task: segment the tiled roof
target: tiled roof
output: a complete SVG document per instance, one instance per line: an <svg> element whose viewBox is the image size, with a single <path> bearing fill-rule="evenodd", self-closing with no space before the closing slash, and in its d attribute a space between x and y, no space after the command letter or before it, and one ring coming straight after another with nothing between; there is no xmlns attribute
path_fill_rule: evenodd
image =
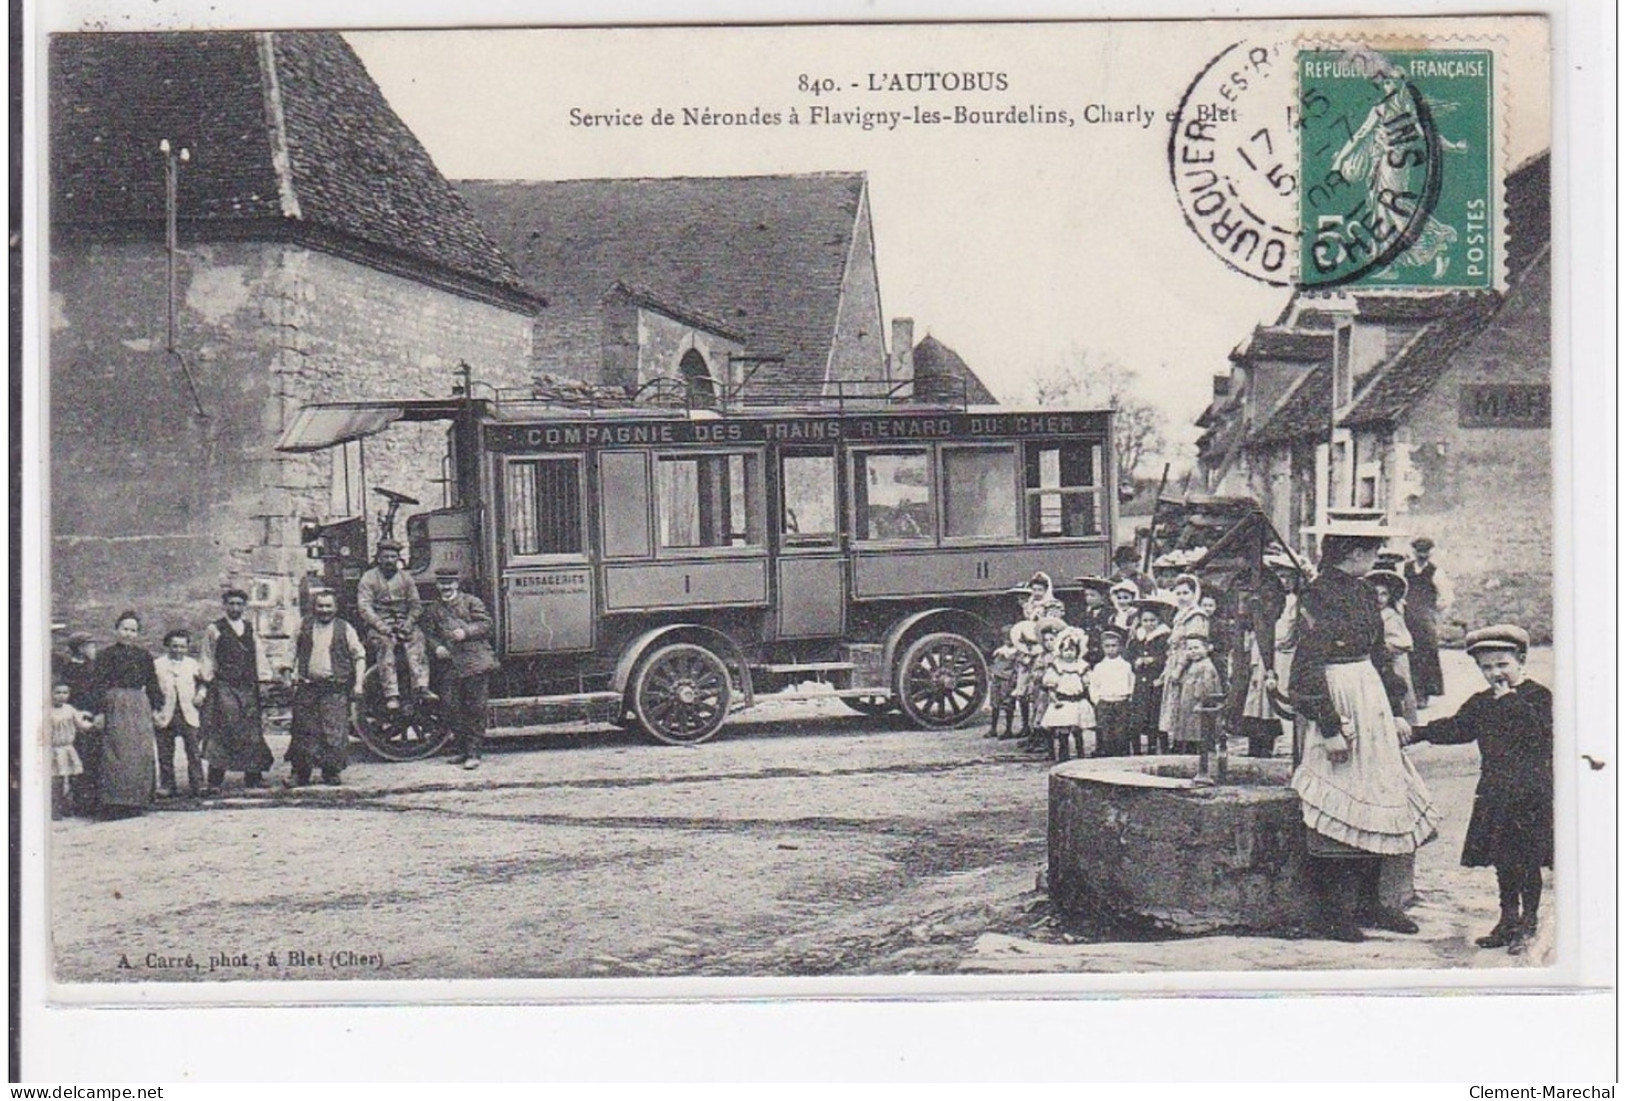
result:
<svg viewBox="0 0 1625 1101"><path fill-rule="evenodd" d="M164 218L164 161L158 146L164 138L191 155L178 173L178 206L182 236L211 233L301 235L336 248L405 263L411 269L444 271L528 299L514 270L385 99L349 46L334 32L58 34L50 42L51 212L57 226L152 229Z"/></svg>
<svg viewBox="0 0 1625 1101"><path fill-rule="evenodd" d="M1339 423L1351 427L1392 421L1401 417L1436 385L1457 351L1484 331L1505 302L1505 296L1495 292L1463 292L1426 296L1358 295L1357 300L1361 320L1392 324L1425 323L1387 362L1376 370ZM1550 154L1544 153L1524 163L1508 177L1505 190L1508 222L1508 278L1515 285L1545 253L1550 241ZM1330 411L1329 362L1316 367L1247 441L1248 446L1265 445L1328 431Z"/></svg>
<svg viewBox="0 0 1625 1101"><path fill-rule="evenodd" d="M1541 255L1551 239L1550 205L1551 191L1549 150L1526 161L1509 175L1505 188L1508 234L1507 260L1510 277L1515 280Z"/></svg>
<svg viewBox="0 0 1625 1101"><path fill-rule="evenodd" d="M1389 421L1402 416L1435 385L1448 368L1452 354L1482 333L1503 305L1506 297L1496 293L1462 293L1432 297L1433 318L1373 379L1341 423L1352 426ZM1506 193L1508 216L1508 274L1515 285L1542 254L1550 241L1549 154L1543 154L1527 162L1507 178Z"/></svg>
<svg viewBox="0 0 1625 1101"><path fill-rule="evenodd" d="M1332 333L1330 329L1301 330L1258 325L1244 348L1239 348L1231 353L1230 360L1238 362L1268 360L1291 362L1313 362L1330 353Z"/></svg>
<svg viewBox="0 0 1625 1101"><path fill-rule="evenodd" d="M746 342L746 337L739 329L705 313L683 304L670 301L649 288L639 284L617 281L611 289L625 294L632 302L692 326L741 343Z"/></svg>
<svg viewBox="0 0 1625 1101"><path fill-rule="evenodd" d="M1429 392L1449 365L1450 358L1457 350L1477 336L1498 311L1504 300L1499 294L1453 295L1449 310L1423 329L1399 351L1393 360L1376 375L1341 423L1351 426L1392 420L1402 415Z"/></svg>
<svg viewBox="0 0 1625 1101"><path fill-rule="evenodd" d="M595 310L602 295L617 281L639 285L665 301L678 302L744 332L752 354L785 356L784 381L822 386L835 333L842 286L866 181L861 172L799 175L709 178L599 179L552 182L459 181L458 186L485 227L517 265L525 281L561 312L585 314Z"/></svg>
<svg viewBox="0 0 1625 1101"><path fill-rule="evenodd" d="M1326 435L1330 429L1330 403L1331 367L1329 360L1309 371L1288 394L1264 423L1247 438L1246 447L1287 442L1305 435Z"/></svg>
<svg viewBox="0 0 1625 1101"><path fill-rule="evenodd" d="M954 401L960 398L960 387L956 384L944 385L940 380L951 378L963 382L963 397L966 404L975 405L997 404L997 399L959 354L932 336L928 335L913 349L914 396L921 401Z"/></svg>

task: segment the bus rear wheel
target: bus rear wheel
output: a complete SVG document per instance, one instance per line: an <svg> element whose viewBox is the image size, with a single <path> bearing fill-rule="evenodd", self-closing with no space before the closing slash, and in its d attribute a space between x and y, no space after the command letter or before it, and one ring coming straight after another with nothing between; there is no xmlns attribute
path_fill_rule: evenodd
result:
<svg viewBox="0 0 1625 1101"><path fill-rule="evenodd" d="M659 648L640 663L631 687L632 707L643 730L659 741L676 745L694 745L706 741L718 732L727 718L730 700L729 674L722 660L705 647L687 643L676 643Z"/></svg>
<svg viewBox="0 0 1625 1101"><path fill-rule="evenodd" d="M868 696L864 697L841 697L842 703L852 710L862 715L873 717L882 716L895 710L895 702L888 696Z"/></svg>
<svg viewBox="0 0 1625 1101"><path fill-rule="evenodd" d="M989 680L985 661L980 650L972 641L957 633L942 632L924 635L907 646L897 668L897 702L904 714L917 726L945 730L969 721L981 708L988 694Z"/></svg>

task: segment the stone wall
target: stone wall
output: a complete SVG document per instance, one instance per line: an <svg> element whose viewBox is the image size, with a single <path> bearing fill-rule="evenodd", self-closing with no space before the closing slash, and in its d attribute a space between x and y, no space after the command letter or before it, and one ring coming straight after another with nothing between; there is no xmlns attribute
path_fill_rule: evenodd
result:
<svg viewBox="0 0 1625 1101"><path fill-rule="evenodd" d="M1551 383L1550 261L1543 259L1527 271L1496 318L1476 339L1455 354L1448 371L1395 435L1394 474L1407 491L1395 498L1395 524L1416 535L1428 535L1437 542L1435 558L1454 586L1457 601L1446 615L1447 637L1489 622L1508 620L1524 625L1538 641L1551 639L1553 567L1552 434L1549 428L1463 428L1458 423L1461 386L1478 383Z"/></svg>
<svg viewBox="0 0 1625 1101"><path fill-rule="evenodd" d="M858 213L847 267L844 275L828 372L829 380L882 380L887 377L887 361L874 250L874 238L866 189Z"/></svg>
<svg viewBox="0 0 1625 1101"><path fill-rule="evenodd" d="M532 336L532 373L545 373L586 382L624 383L626 378L601 376L606 336L605 318L598 303L577 303L560 298L551 300L539 313L534 322Z"/></svg>
<svg viewBox="0 0 1625 1101"><path fill-rule="evenodd" d="M197 626L217 612L220 585L268 579L273 606L260 610L261 621L296 602L298 577L310 566L297 537L300 517L328 518L333 453L287 456L273 451L277 437L305 400L443 396L449 392L459 360L494 385L520 385L529 379L530 317L301 247L263 243L187 243L178 281L177 348L196 380L206 417L193 416L180 362L166 351L165 257L161 246L148 242L67 243L53 250L50 353L53 616L105 636L111 615L126 605L148 612L150 635L171 624ZM440 505L444 427L402 425L365 444L366 481L418 496L428 508ZM298 619L284 616L276 622L290 631Z"/></svg>

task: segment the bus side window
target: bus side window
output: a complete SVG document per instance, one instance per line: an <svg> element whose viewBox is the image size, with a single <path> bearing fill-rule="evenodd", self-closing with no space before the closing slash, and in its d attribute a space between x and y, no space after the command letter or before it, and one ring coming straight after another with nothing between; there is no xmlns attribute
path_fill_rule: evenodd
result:
<svg viewBox="0 0 1625 1101"><path fill-rule="evenodd" d="M661 547L669 549L760 546L764 543L761 520L761 480L759 456L747 452L693 457L662 456L657 460L658 526Z"/></svg>
<svg viewBox="0 0 1625 1101"><path fill-rule="evenodd" d="M856 520L856 537L861 540L904 540L932 542L935 538L935 504L933 498L929 450L911 448L880 451L854 451L853 456L853 489Z"/></svg>
<svg viewBox="0 0 1625 1101"><path fill-rule="evenodd" d="M1080 538L1099 536L1102 530L1097 472L1100 465L1100 444L1088 441L1066 441L1055 443L1030 443L1026 444L1025 481L1029 539Z"/></svg>
<svg viewBox="0 0 1625 1101"><path fill-rule="evenodd" d="M992 447L986 446L965 447L944 445L941 449L944 538L987 539L1017 537L1018 507L1012 489L1015 484L1015 448L1007 446Z"/></svg>
<svg viewBox="0 0 1625 1101"><path fill-rule="evenodd" d="M512 461L507 465L505 510L508 533L508 556L515 557L570 554L584 553L581 504L581 459L573 457Z"/></svg>
<svg viewBox="0 0 1625 1101"><path fill-rule="evenodd" d="M813 454L786 454L782 456L781 477L783 508L781 519L781 531L787 542L805 544L834 542L837 533L836 514L836 470L834 452Z"/></svg>

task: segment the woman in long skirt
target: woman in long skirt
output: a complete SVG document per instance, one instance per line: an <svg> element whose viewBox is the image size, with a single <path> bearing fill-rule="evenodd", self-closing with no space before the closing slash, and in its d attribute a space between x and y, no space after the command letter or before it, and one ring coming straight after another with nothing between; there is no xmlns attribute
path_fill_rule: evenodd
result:
<svg viewBox="0 0 1625 1101"><path fill-rule="evenodd" d="M1185 667L1189 659L1185 641L1192 637L1208 638L1210 631L1209 617L1200 609L1201 586L1198 579L1192 574L1179 574L1172 585L1176 609L1173 616L1168 643L1168 656L1161 680L1163 692L1158 723L1159 732L1171 740L1175 731L1184 727L1200 701L1193 693L1188 695L1181 690Z"/></svg>
<svg viewBox="0 0 1625 1101"><path fill-rule="evenodd" d="M1402 691L1389 672L1377 593L1360 578L1372 569L1383 541L1381 526L1342 520L1319 529L1323 547L1319 574L1301 595L1290 694L1299 721L1302 758L1290 784L1299 795L1327 935L1337 940L1364 940L1363 926L1413 934L1418 928L1402 911L1383 905L1377 893L1382 858L1408 856L1436 834L1438 818L1428 790L1401 748L1407 733L1394 716Z"/></svg>
<svg viewBox="0 0 1625 1101"><path fill-rule="evenodd" d="M152 656L137 644L142 628L136 612L126 611L115 621L116 641L97 656L95 680L102 692L93 721L102 729L99 803L103 817L123 817L141 813L155 798L157 757L153 713L164 701Z"/></svg>

